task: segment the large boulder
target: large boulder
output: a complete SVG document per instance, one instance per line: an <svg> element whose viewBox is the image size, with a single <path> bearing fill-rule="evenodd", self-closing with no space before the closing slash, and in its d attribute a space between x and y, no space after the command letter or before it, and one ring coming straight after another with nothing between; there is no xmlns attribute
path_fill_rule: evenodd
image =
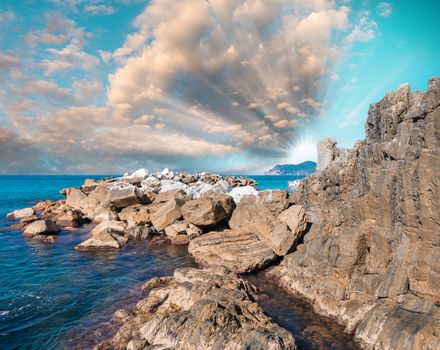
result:
<svg viewBox="0 0 440 350"><path fill-rule="evenodd" d="M306 213L302 205L293 205L278 215L278 219L287 224L287 225L296 238L304 232L307 228L307 224Z"/></svg>
<svg viewBox="0 0 440 350"><path fill-rule="evenodd" d="M90 238L76 246L75 249L82 251L110 250L122 248L127 242L128 238L123 235L119 229L108 228L100 231L90 237Z"/></svg>
<svg viewBox="0 0 440 350"><path fill-rule="evenodd" d="M200 236L191 240L188 249L189 253L193 256L197 263L203 266L225 266L235 272L240 273L248 273L265 267L273 261L276 257L273 251L253 233L236 230L225 230L220 232L211 232Z"/></svg>
<svg viewBox="0 0 440 350"><path fill-rule="evenodd" d="M283 190L266 190L264 191L258 192L258 197L261 201L271 212L275 216L279 215L283 211L288 208L289 202L289 197L287 192Z"/></svg>
<svg viewBox="0 0 440 350"><path fill-rule="evenodd" d="M81 201L87 198L87 196L81 189L75 188L68 188L65 190L66 200L66 204L75 209L81 209Z"/></svg>
<svg viewBox="0 0 440 350"><path fill-rule="evenodd" d="M186 193L186 192L180 189L176 189L174 190L164 191L157 194L157 195L154 200L154 203L164 203L169 201L170 200L178 198L179 199L187 201L189 198Z"/></svg>
<svg viewBox="0 0 440 350"><path fill-rule="evenodd" d="M89 234L92 238L92 236L96 236L101 233L109 229L119 232L122 236L126 228L126 224L124 222L113 220L109 220L111 221L105 221L101 223L92 229L92 230Z"/></svg>
<svg viewBox="0 0 440 350"><path fill-rule="evenodd" d="M142 199L142 194L141 196L138 189L136 186L123 184L118 184L111 187L108 191L107 199L110 204L117 208L122 208L141 203Z"/></svg>
<svg viewBox="0 0 440 350"><path fill-rule="evenodd" d="M250 186L245 186L243 187L236 187L232 189L229 193L229 194L234 200L234 202L238 204L244 196L257 196L258 192L254 187Z"/></svg>
<svg viewBox="0 0 440 350"><path fill-rule="evenodd" d="M137 205L130 206L123 209L118 215L120 220L127 222L129 226L146 225L150 225L151 223L152 217L157 210L161 207L161 204L152 204L148 205L136 204Z"/></svg>
<svg viewBox="0 0 440 350"><path fill-rule="evenodd" d="M286 222L287 218L291 212L284 213L284 209L288 204L288 199L279 193L274 196L268 194L244 197L232 214L229 224L230 228L247 232L252 232L256 234L260 240L264 241L277 255L284 256L290 250L297 239L304 231L307 226L301 226L295 227L295 234L290 230ZM267 198L278 198L275 200L270 200Z"/></svg>
<svg viewBox="0 0 440 350"><path fill-rule="evenodd" d="M153 225L157 231L163 231L166 227L170 225L182 217L181 209L185 202L183 199L178 198L174 198L163 204L157 212L152 217L151 221Z"/></svg>
<svg viewBox="0 0 440 350"><path fill-rule="evenodd" d="M182 207L182 214L185 220L197 226L207 226L216 224L230 216L235 207L235 204L233 200L230 196L220 194L213 197L205 197L189 201Z"/></svg>
<svg viewBox="0 0 440 350"><path fill-rule="evenodd" d="M133 312L118 311L116 315L121 315L123 324L110 339L98 345L95 349L179 349L183 350L246 349L295 350L296 346L293 336L270 319L261 307L254 301L258 299L256 288L252 284L223 268L204 270L184 268L175 270L173 278L161 279L158 287L152 290L147 297L138 302ZM157 278L148 285L158 285Z"/></svg>
<svg viewBox="0 0 440 350"><path fill-rule="evenodd" d="M24 231L24 235L30 237L41 235L52 235L57 233L61 231L59 227L52 221L47 219L43 219L45 220L38 220L31 223L26 227Z"/></svg>
<svg viewBox="0 0 440 350"><path fill-rule="evenodd" d="M15 219L18 220L22 219L26 217L31 217L35 215L35 212L33 208L25 208L23 209L15 210L12 212L7 214L7 217L11 219Z"/></svg>

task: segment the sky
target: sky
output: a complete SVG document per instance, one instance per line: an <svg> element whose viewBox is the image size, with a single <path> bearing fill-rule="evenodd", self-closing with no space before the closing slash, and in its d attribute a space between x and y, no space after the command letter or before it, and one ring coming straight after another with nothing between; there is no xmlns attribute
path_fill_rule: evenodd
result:
<svg viewBox="0 0 440 350"><path fill-rule="evenodd" d="M302 0L0 0L0 174L119 174L142 168L157 170L167 167L177 170L251 174L264 172L276 164L293 163L316 159L316 144L321 138L334 137L342 147L350 147L363 136L369 105L407 81L413 90L426 90L428 79L440 75L440 27L438 23L440 1Z"/></svg>

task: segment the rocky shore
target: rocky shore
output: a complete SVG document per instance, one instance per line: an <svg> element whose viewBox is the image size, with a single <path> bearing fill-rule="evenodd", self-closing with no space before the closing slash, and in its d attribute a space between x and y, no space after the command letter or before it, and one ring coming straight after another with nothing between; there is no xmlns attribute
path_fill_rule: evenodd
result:
<svg viewBox="0 0 440 350"><path fill-rule="evenodd" d="M350 150L338 148L334 140L325 140L318 145L318 172L302 181L294 193L278 190L256 191L253 179L199 173L193 174L165 170L153 173L143 169L119 178L88 180L79 188L62 189L66 200L38 202L34 207L14 211L7 216L17 222L13 225L29 238L54 242L60 229L73 231L88 221L95 225L87 239L76 246L79 251L121 250L130 240L148 239L158 243L167 242L177 245L188 245L188 251L203 269L177 269L173 276L148 281L143 289L151 290L147 298L140 300L134 310L117 311L122 325L112 338L98 345L96 349L296 349L294 336L271 320L257 303L256 288L238 275L268 268L266 274L285 290L308 300L318 313L331 317L344 326L364 349L440 349L440 213L440 77L430 80L427 93L411 92L407 84L371 106L366 126L366 138Z"/></svg>

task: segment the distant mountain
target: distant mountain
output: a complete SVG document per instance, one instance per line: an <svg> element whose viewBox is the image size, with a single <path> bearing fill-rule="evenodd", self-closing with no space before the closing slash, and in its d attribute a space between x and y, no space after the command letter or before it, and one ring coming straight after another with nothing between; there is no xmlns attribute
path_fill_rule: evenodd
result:
<svg viewBox="0 0 440 350"><path fill-rule="evenodd" d="M316 169L317 164L312 161L306 161L299 164L285 164L277 165L273 168L265 173L265 175L284 175L303 176L307 176L314 173Z"/></svg>

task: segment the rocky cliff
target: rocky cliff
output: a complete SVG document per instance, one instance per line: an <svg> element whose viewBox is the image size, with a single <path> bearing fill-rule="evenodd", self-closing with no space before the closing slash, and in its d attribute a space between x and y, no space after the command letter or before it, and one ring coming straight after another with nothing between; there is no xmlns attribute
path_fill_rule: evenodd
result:
<svg viewBox="0 0 440 350"><path fill-rule="evenodd" d="M281 264L268 272L287 290L305 297L311 301L318 312L333 317L347 328L366 349L440 349L440 112L440 77L430 80L427 92L411 92L408 84L400 86L397 91L388 94L379 102L371 105L365 127L366 140L357 142L352 150L340 150L331 139L321 144L318 172L305 180L294 196L295 203L304 205L312 228L295 252L285 256Z"/></svg>

